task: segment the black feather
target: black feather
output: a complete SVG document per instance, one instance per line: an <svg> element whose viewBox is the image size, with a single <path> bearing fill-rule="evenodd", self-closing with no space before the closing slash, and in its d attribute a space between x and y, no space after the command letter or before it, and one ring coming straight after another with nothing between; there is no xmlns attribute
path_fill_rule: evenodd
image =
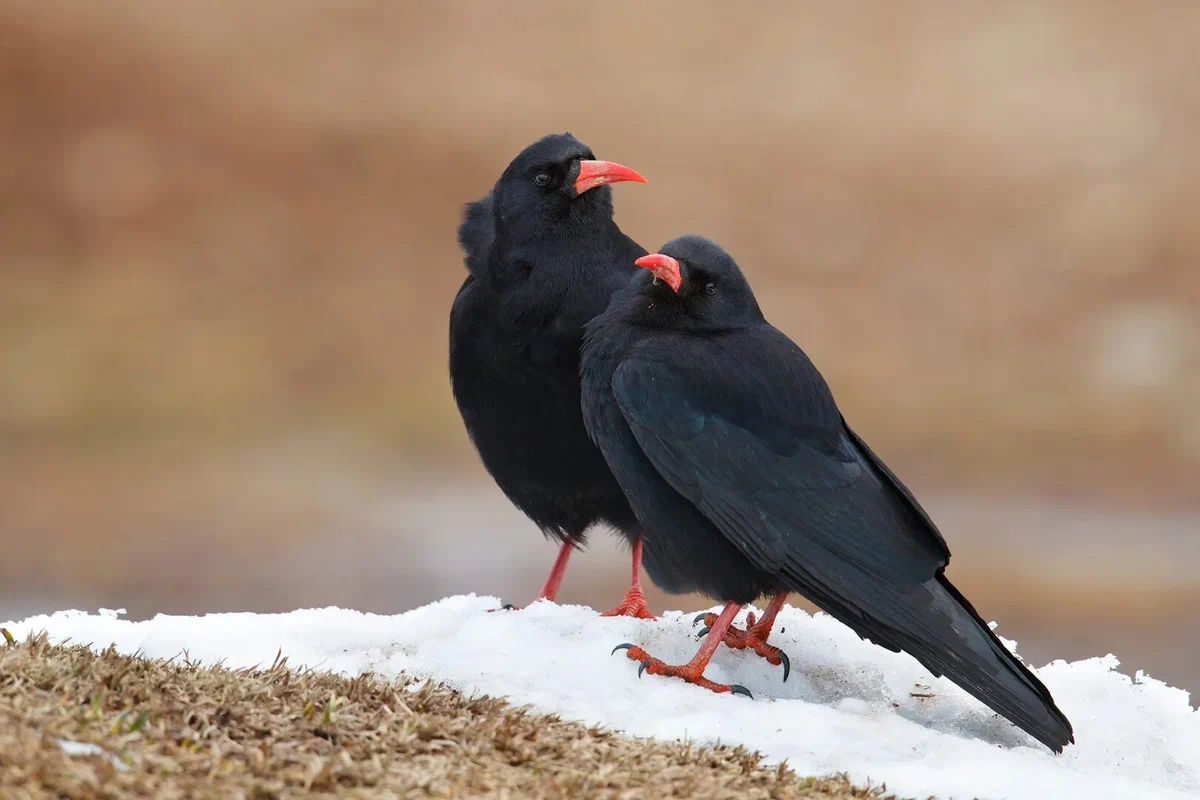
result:
<svg viewBox="0 0 1200 800"><path fill-rule="evenodd" d="M495 236L495 230L492 217L492 196L490 192L478 201L470 202L464 206L463 217L457 232L458 242L464 253L464 263L470 274L477 278L485 278L489 255Z"/></svg>

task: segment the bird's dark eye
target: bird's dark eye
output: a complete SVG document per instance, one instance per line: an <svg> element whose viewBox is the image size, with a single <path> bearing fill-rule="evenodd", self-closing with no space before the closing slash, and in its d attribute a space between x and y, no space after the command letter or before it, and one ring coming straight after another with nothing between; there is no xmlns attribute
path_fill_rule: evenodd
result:
<svg viewBox="0 0 1200 800"><path fill-rule="evenodd" d="M535 177L534 180L537 185L543 187L548 185L551 180L551 176L545 172L538 172Z"/></svg>
<svg viewBox="0 0 1200 800"><path fill-rule="evenodd" d="M714 295L716 292L716 288L714 283L711 282L706 284L705 289L706 294L710 295Z"/></svg>

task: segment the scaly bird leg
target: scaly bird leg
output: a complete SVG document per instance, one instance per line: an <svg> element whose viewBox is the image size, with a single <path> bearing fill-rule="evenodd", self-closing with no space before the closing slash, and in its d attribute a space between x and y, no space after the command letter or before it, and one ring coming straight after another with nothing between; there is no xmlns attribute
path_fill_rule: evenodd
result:
<svg viewBox="0 0 1200 800"><path fill-rule="evenodd" d="M561 547L548 576L542 588L534 602L544 599L551 601L555 600L560 587L571 555L575 544L566 541ZM506 604L499 610L519 610L511 604Z"/></svg>
<svg viewBox="0 0 1200 800"><path fill-rule="evenodd" d="M571 555L575 544L566 541L561 547L558 555L544 584L535 601L544 599L554 602L561 585Z"/></svg>
<svg viewBox="0 0 1200 800"><path fill-rule="evenodd" d="M622 649L626 650L628 659L640 662L639 678L643 672L679 678L687 682L718 693L729 692L753 696L744 686L719 684L702 677L703 673L716 649L724 639L730 625L742 606L736 603L729 603L715 620L707 637L693 658L688 664L680 666L672 666L648 655L642 648L626 643L617 646L612 652Z"/></svg>
<svg viewBox="0 0 1200 800"><path fill-rule="evenodd" d="M655 619L654 615L648 608L640 584L640 574L642 551L642 542L640 536L633 546L632 555L632 574L630 587L623 601L617 606L601 615L605 617L620 616L628 616L643 619Z"/></svg>
<svg viewBox="0 0 1200 800"><path fill-rule="evenodd" d="M748 613L746 631L729 625L724 637L725 644L734 649L751 649L773 665L783 665L785 683L790 674L790 659L782 650L766 643L777 615L788 597L789 592L780 592L773 596L761 620L756 622L754 613ZM702 636L709 635L719 618L715 613L708 612L697 615L692 624L703 620L706 626L698 635Z"/></svg>

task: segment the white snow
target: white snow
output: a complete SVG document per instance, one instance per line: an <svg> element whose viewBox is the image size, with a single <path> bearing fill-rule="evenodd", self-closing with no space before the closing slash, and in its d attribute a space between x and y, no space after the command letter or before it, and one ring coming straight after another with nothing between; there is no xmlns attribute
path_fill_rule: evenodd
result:
<svg viewBox="0 0 1200 800"><path fill-rule="evenodd" d="M705 674L711 679L747 685L756 699L709 693L674 679L637 674L637 665L611 648L632 641L669 663L685 663L697 648L691 613L670 612L658 621L600 617L593 609L540 602L518 612L486 613L500 602L490 597L456 596L394 617L330 608L275 615L219 614L197 617L159 616L141 623L121 619L119 611L66 611L5 624L19 639L46 629L54 641L66 640L164 659L179 656L236 667L270 664L280 649L290 663L355 675L362 671L436 679L468 693L486 693L571 719L649 737L738 744L762 751L772 761L786 760L801 774L823 775L844 770L857 781L884 782L901 796L1012 798L1200 797L1200 714L1190 706L1188 694L1139 673L1134 680L1114 670L1119 662L1112 655L1069 663L1057 661L1037 671L1075 727L1077 743L1057 757L945 680L932 678L914 660L865 643L834 619L788 607L781 613L771 640L792 656L792 677L783 684L782 671L747 653L720 648Z"/></svg>

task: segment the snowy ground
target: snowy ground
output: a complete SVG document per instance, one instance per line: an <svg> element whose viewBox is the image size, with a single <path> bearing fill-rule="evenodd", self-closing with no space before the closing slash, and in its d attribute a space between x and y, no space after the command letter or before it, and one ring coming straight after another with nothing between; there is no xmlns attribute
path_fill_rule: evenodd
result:
<svg viewBox="0 0 1200 800"><path fill-rule="evenodd" d="M810 775L846 771L857 781L884 782L899 795L1002 798L1200 797L1200 714L1190 706L1187 693L1141 675L1134 681L1116 671L1113 656L1069 663L1055 662L1037 671L1075 727L1077 744L1054 756L948 682L932 679L914 660L868 645L831 618L786 607L771 639L792 656L792 677L783 684L782 670L744 653L720 649L706 673L711 679L747 685L756 699L711 694L673 679L637 675L637 664L609 652L619 642L635 642L670 663L684 663L696 649L692 614L670 613L658 622L601 618L590 608L539 603L519 612L486 613L498 600L460 595L393 617L330 608L277 615L224 614L201 617L159 617L143 622L123 621L115 611L92 615L72 610L3 625L19 638L46 629L56 643L65 639L158 657L180 656L237 667L269 664L280 649L290 663L354 674L363 671L431 677L469 693L486 693L589 724L597 723L638 736L745 744Z"/></svg>

